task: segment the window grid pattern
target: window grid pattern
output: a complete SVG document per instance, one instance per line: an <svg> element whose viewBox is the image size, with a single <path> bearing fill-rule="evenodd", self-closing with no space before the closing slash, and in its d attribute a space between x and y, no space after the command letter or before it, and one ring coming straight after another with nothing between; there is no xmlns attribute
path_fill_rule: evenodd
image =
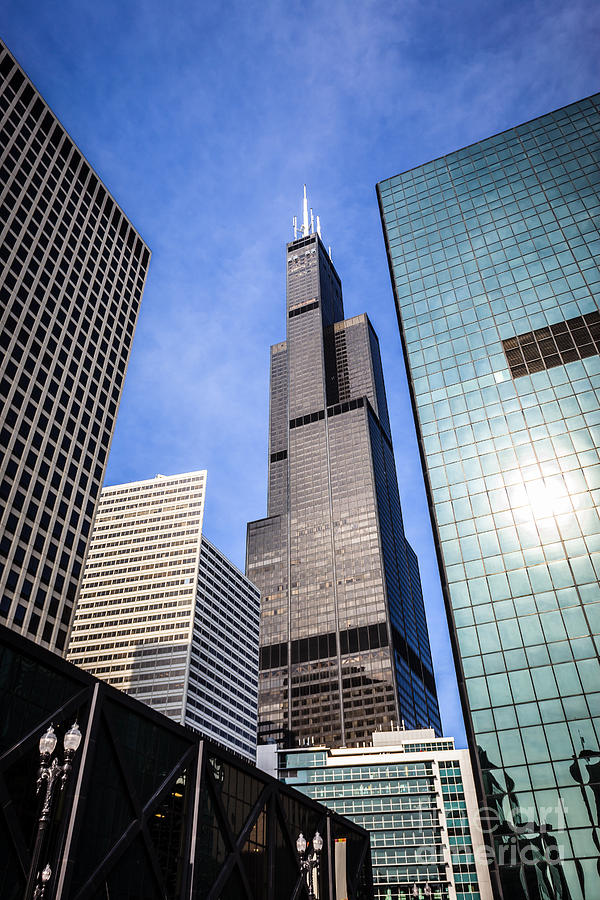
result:
<svg viewBox="0 0 600 900"><path fill-rule="evenodd" d="M204 471L105 488L101 495L68 650L69 660L180 723L198 730L252 760L256 748L259 592L201 533L207 475Z"/></svg>
<svg viewBox="0 0 600 900"><path fill-rule="evenodd" d="M596 95L379 184L379 196L412 391L450 609L465 679L465 701L470 709L488 807L501 809L506 831L497 844L509 839L518 808L529 823L550 826L563 856L557 875L574 900L584 900L597 886L597 816L589 813L590 786L600 755L600 666L598 660L600 625L600 360L596 348L600 287L599 185L600 95ZM509 864L500 869L507 893L520 896ZM521 831L517 840L525 850L537 837Z"/></svg>
<svg viewBox="0 0 600 900"><path fill-rule="evenodd" d="M0 402L0 618L8 626L59 652L65 650L90 530L105 467L149 261L149 251L4 45L0 43Z"/></svg>
<svg viewBox="0 0 600 900"><path fill-rule="evenodd" d="M391 747L383 745L365 750L299 750L279 754L280 777L288 784L368 829L371 840L375 899L386 900L388 893L409 900L415 881L423 888L428 881L432 898L469 897L491 900L492 895L481 840L468 751L456 751L452 739L437 739L430 733L426 751L415 753L412 748L418 743L410 740L410 732L395 732ZM479 861L474 860L478 849Z"/></svg>

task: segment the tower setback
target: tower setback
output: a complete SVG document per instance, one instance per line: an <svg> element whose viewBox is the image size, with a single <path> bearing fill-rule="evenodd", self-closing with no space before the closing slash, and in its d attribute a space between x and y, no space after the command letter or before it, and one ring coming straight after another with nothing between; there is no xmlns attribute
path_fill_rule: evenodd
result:
<svg viewBox="0 0 600 900"><path fill-rule="evenodd" d="M404 721L407 727L441 727L416 556L404 535L378 340L366 314L344 320L341 281L318 233L309 226L306 202L300 236L287 245L287 340L271 347L268 517L248 524L246 574L261 589L261 651L259 681L259 740L275 740L290 745L309 741L350 746L367 739L378 725Z"/></svg>

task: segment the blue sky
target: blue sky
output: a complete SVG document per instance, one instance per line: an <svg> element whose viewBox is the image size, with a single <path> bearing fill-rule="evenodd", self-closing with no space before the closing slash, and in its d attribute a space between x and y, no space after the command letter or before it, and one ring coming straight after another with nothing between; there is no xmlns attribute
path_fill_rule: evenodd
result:
<svg viewBox="0 0 600 900"><path fill-rule="evenodd" d="M207 467L206 534L243 569L246 522L266 514L268 346L284 338L284 249L305 183L343 283L346 316L367 311L380 337L407 534L420 558L444 726L465 744L375 193L375 182L599 90L600 7L595 0L521 0L517 2L470 0L283 2L116 0L4 0L0 34L154 252L108 467L108 484Z"/></svg>

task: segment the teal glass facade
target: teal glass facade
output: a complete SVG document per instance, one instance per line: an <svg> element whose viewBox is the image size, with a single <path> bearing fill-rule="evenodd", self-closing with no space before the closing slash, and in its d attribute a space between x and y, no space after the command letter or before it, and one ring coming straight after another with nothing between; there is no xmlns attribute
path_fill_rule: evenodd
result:
<svg viewBox="0 0 600 900"><path fill-rule="evenodd" d="M600 895L600 669L598 658L600 623L600 375L599 168L600 95L596 95L380 183L378 193L462 696L473 747L477 746L480 777L505 896L583 899Z"/></svg>

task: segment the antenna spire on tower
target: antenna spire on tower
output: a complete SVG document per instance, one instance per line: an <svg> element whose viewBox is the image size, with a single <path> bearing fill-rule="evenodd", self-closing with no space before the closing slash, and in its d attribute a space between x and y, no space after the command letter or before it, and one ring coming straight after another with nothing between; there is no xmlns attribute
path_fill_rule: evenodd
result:
<svg viewBox="0 0 600 900"><path fill-rule="evenodd" d="M307 236L309 232L308 206L306 185L304 183L303 208L303 223L302 230L303 236Z"/></svg>
<svg viewBox="0 0 600 900"><path fill-rule="evenodd" d="M310 234L317 234L322 241L322 236L320 216L314 215L313 208L309 208L306 183L303 188L302 224L298 225L298 218L294 215L292 219L294 241L301 237L306 237ZM331 260L331 249L329 246L329 256ZM316 229L315 226L315 217L316 219Z"/></svg>

